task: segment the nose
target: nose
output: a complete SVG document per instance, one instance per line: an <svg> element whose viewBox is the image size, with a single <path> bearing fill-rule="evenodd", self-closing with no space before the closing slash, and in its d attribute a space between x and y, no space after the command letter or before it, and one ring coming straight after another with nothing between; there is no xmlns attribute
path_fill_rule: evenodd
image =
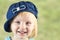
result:
<svg viewBox="0 0 60 40"><path fill-rule="evenodd" d="M26 30L27 27L26 27L25 23L21 23L19 27L20 30Z"/></svg>

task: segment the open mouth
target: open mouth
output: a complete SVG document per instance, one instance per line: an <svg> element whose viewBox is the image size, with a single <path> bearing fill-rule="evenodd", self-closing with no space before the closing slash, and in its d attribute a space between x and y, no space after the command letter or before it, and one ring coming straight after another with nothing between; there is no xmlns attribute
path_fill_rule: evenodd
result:
<svg viewBox="0 0 60 40"><path fill-rule="evenodd" d="M22 35L27 34L28 34L28 32L22 31L18 31L16 32Z"/></svg>

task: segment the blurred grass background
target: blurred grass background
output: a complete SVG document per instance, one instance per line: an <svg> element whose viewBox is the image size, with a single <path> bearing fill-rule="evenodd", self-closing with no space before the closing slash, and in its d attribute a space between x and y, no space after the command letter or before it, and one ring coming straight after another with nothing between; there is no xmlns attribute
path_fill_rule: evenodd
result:
<svg viewBox="0 0 60 40"><path fill-rule="evenodd" d="M31 1L32 2L37 6L39 14L38 12L38 35L36 39L37 40L60 40L60 0L23 0L26 1ZM0 40L5 40L3 39L12 33L6 33L4 30L4 23L6 20L6 14L8 9L10 5L16 2L22 1L20 0L0 0Z"/></svg>

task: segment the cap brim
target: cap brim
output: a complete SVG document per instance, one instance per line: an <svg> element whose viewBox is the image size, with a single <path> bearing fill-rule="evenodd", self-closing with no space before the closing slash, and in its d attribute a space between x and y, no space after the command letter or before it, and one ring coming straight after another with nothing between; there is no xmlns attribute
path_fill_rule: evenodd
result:
<svg viewBox="0 0 60 40"><path fill-rule="evenodd" d="M7 32L11 32L10 25L10 20L7 20L4 25L4 30Z"/></svg>

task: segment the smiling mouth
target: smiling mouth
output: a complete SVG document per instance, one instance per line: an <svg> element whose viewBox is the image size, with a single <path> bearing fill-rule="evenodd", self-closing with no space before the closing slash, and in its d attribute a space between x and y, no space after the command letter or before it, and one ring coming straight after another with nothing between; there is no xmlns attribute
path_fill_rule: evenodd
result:
<svg viewBox="0 0 60 40"><path fill-rule="evenodd" d="M28 32L21 31L17 31L18 33L24 35L22 34L27 34Z"/></svg>

